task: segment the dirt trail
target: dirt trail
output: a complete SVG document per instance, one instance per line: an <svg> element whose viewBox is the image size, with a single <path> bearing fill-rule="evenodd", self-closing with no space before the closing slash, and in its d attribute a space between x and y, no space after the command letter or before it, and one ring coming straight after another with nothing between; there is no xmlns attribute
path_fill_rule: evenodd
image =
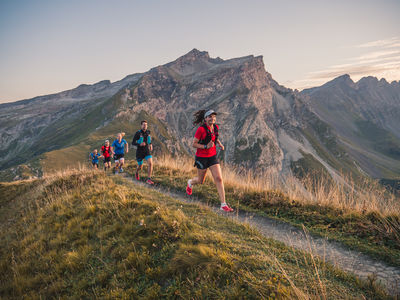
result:
<svg viewBox="0 0 400 300"><path fill-rule="evenodd" d="M370 276L374 276L387 290L393 296L400 295L400 268L396 267L390 266L383 262L375 260L363 254L353 250L348 249L337 242L329 241L327 239L311 235L302 230L291 225L268 217L258 215L254 213L243 212L227 213L220 210L219 207L209 207L215 212L228 218L236 220L242 223L247 223L255 227L265 236L284 243L289 246L312 253L345 271L350 272L362 279L366 279ZM195 198L186 196L185 194L174 192L158 186L154 186L150 188L169 196L177 200L188 203L204 203ZM132 179L133 184L145 186L150 186Z"/></svg>

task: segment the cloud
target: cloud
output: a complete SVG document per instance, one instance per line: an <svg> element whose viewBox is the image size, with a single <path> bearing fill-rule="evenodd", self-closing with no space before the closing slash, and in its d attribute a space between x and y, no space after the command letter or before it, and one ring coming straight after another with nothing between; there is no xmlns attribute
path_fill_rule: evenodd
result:
<svg viewBox="0 0 400 300"><path fill-rule="evenodd" d="M381 40L373 41L361 44L356 46L356 47L360 48L364 48L379 47L384 48L399 47L400 45L400 38L396 37L392 37L392 38Z"/></svg>
<svg viewBox="0 0 400 300"><path fill-rule="evenodd" d="M378 58L383 57L391 56L395 54L399 54L400 53L400 49L396 50L387 51L376 51L365 54L358 57L359 60L363 60L374 59Z"/></svg>
<svg viewBox="0 0 400 300"><path fill-rule="evenodd" d="M362 51L359 56L346 59L347 63L340 64L329 66L323 70L319 70L307 73L304 79L288 82L287 85L293 88L302 89L320 85L337 77L348 73L354 81L358 81L360 78L368 76L374 76L380 78L385 78L387 81L400 80L400 38L396 37L388 39L373 41L354 46Z"/></svg>
<svg viewBox="0 0 400 300"><path fill-rule="evenodd" d="M387 61L400 61L400 55L394 55L396 54L395 52L392 56L386 57L382 57L373 59L369 59L361 60L358 62L361 64L375 63ZM400 51L398 51L397 54L400 54Z"/></svg>
<svg viewBox="0 0 400 300"><path fill-rule="evenodd" d="M344 74L348 74L352 76L353 78L358 76L362 77L366 74L374 74L382 72L386 70L387 69L385 66L381 66L377 65L379 66L354 66L350 68L346 68L333 70L321 71L317 73L310 77L312 79L318 79L329 80L335 78Z"/></svg>

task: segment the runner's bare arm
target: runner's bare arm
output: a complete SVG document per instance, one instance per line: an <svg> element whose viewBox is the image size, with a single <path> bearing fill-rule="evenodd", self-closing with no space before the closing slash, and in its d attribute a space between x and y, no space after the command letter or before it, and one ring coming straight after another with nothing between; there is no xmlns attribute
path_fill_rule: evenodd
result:
<svg viewBox="0 0 400 300"><path fill-rule="evenodd" d="M192 146L195 148L201 149L205 149L205 145L201 144L199 144L199 139L195 138L194 138ZM207 145L207 149L213 147L214 143L215 142L210 141Z"/></svg>
<svg viewBox="0 0 400 300"><path fill-rule="evenodd" d="M224 145L220 142L219 138L216 142L219 146L221 149L222 150L224 150Z"/></svg>

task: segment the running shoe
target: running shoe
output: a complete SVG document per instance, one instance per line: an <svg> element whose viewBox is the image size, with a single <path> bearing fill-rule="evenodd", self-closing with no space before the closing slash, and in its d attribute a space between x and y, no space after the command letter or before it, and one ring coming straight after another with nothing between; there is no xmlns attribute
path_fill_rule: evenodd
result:
<svg viewBox="0 0 400 300"><path fill-rule="evenodd" d="M122 167L119 168L120 173L122 173L124 171Z"/></svg>
<svg viewBox="0 0 400 300"><path fill-rule="evenodd" d="M222 204L220 208L220 210L222 210L226 212L233 212L234 210L225 203L226 204Z"/></svg>
<svg viewBox="0 0 400 300"><path fill-rule="evenodd" d="M192 193L192 189L189 185L189 181L191 180L188 180L187 188L186 189L186 193L189 195L193 194Z"/></svg>
<svg viewBox="0 0 400 300"><path fill-rule="evenodd" d="M150 185L154 185L154 183L149 177L146 182L146 183Z"/></svg>
<svg viewBox="0 0 400 300"><path fill-rule="evenodd" d="M135 179L139 181L140 179L139 173L136 172L135 175Z"/></svg>

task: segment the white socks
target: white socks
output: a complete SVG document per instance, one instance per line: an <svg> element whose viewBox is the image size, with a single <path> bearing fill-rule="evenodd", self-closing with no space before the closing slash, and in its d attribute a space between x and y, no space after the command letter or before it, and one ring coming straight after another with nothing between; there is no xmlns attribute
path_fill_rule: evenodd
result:
<svg viewBox="0 0 400 300"><path fill-rule="evenodd" d="M191 178L190 180L189 178L188 183L188 185L191 189L192 187Z"/></svg>

